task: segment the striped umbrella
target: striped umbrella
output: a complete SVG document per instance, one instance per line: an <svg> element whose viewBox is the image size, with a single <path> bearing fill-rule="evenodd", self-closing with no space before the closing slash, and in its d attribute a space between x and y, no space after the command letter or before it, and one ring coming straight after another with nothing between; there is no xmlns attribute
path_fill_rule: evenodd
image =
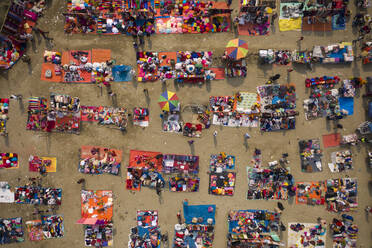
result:
<svg viewBox="0 0 372 248"><path fill-rule="evenodd" d="M248 52L248 45L245 41L238 39L234 39L229 41L226 47L227 56L231 58L231 59L238 60L246 56Z"/></svg>
<svg viewBox="0 0 372 248"><path fill-rule="evenodd" d="M162 93L158 101L158 103L163 111L171 111L175 110L179 108L179 99L177 95L173 92L169 91L164 91L166 92Z"/></svg>

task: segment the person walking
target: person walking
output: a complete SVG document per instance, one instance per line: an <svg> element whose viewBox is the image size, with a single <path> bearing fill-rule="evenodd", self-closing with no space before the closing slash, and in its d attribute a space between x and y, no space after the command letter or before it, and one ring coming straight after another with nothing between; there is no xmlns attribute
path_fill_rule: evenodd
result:
<svg viewBox="0 0 372 248"><path fill-rule="evenodd" d="M29 66L31 63L31 57L29 55L25 54L23 54L21 58L22 60L22 62L27 63Z"/></svg>
<svg viewBox="0 0 372 248"><path fill-rule="evenodd" d="M133 47L135 50L136 52L138 49L138 45L136 41L133 42Z"/></svg>
<svg viewBox="0 0 372 248"><path fill-rule="evenodd" d="M41 35L44 39L50 41L54 39L49 37L46 35L49 34L49 31L44 31L37 27L34 27L33 30L41 34Z"/></svg>
<svg viewBox="0 0 372 248"><path fill-rule="evenodd" d="M143 89L143 91L145 95L145 96L149 96L149 93L147 88Z"/></svg>

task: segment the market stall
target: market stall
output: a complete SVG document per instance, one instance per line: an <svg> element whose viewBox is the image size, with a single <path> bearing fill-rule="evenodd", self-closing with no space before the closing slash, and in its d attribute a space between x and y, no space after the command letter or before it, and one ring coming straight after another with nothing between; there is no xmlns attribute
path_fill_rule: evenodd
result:
<svg viewBox="0 0 372 248"><path fill-rule="evenodd" d="M70 0L67 4L68 13L64 13L65 19L65 24L64 28L66 33L88 33L108 35L122 34L129 35L138 30L142 30L145 34L152 35L155 31L155 22L154 1L143 1L139 2L135 1L121 1L117 0L113 1L107 1L103 0L86 2L81 0Z"/></svg>
<svg viewBox="0 0 372 248"><path fill-rule="evenodd" d="M239 35L246 35L253 36L264 35L268 35L269 31L270 23L269 16L272 12L272 8L277 4L273 1L254 1L240 0L240 8L238 17L238 31Z"/></svg>
<svg viewBox="0 0 372 248"><path fill-rule="evenodd" d="M62 189L58 188L47 188L28 186L25 186L21 187L15 187L15 202L18 203L23 204L46 205L61 205L62 199Z"/></svg>
<svg viewBox="0 0 372 248"><path fill-rule="evenodd" d="M273 200L287 200L291 190L294 183L293 177L290 173L289 170L279 165L277 161L269 163L269 167L261 167L260 165L251 167L249 165L247 168L248 186L247 199L250 200L258 199ZM257 161L253 161L256 165L257 165Z"/></svg>
<svg viewBox="0 0 372 248"><path fill-rule="evenodd" d="M80 160L78 169L80 173L91 174L97 174L108 173L114 175L118 175L121 166L122 156L122 152L121 150L105 148L106 147L88 146L82 146L80 150Z"/></svg>
<svg viewBox="0 0 372 248"><path fill-rule="evenodd" d="M280 214L272 212L265 210L255 210L252 209L248 210L231 210L228 215L228 236L227 247L236 247L235 244L239 244L243 247L260 247L260 244L266 244L272 247L279 247L281 239L280 238Z"/></svg>
<svg viewBox="0 0 372 248"><path fill-rule="evenodd" d="M359 231L358 227L355 223L354 225L354 220L352 216L346 215L342 215L342 219L340 219L334 218L332 223L330 224L330 228L332 236L333 243L333 247L350 247L354 248L357 247L357 241L358 231Z"/></svg>
<svg viewBox="0 0 372 248"><path fill-rule="evenodd" d="M355 210L358 206L357 195L357 179L353 178L343 178L339 179L330 179L326 180L326 184L327 190L325 195L325 199L327 204L327 210L334 212L346 212Z"/></svg>
<svg viewBox="0 0 372 248"><path fill-rule="evenodd" d="M231 155L228 155L224 152L219 153L221 154L212 154L210 157L210 171L219 173L227 170L231 170L235 169L236 160L235 156Z"/></svg>
<svg viewBox="0 0 372 248"><path fill-rule="evenodd" d="M326 243L326 225L317 224L313 223L298 223L292 222L288 224L288 248L300 248L311 247L324 248Z"/></svg>
<svg viewBox="0 0 372 248"><path fill-rule="evenodd" d="M150 109L146 108L135 107L133 110L133 125L137 125L143 127L148 127L149 123L149 110Z"/></svg>
<svg viewBox="0 0 372 248"><path fill-rule="evenodd" d="M140 190L142 186L146 186L151 188L155 188L159 187L162 188L166 185L164 179L160 173L162 171L162 167L163 155L159 152L144 151L130 150L129 165L127 170L126 189L131 190Z"/></svg>
<svg viewBox="0 0 372 248"><path fill-rule="evenodd" d="M352 152L349 150L346 150L342 151L338 151L331 153L331 157L332 163L328 163L328 166L332 173L333 172L344 172L344 171L353 169Z"/></svg>
<svg viewBox="0 0 372 248"><path fill-rule="evenodd" d="M162 120L162 130L166 132L168 132L181 133L182 131L183 123L181 118L180 105L179 99L177 95L173 92L169 91L164 91L161 95L158 100L158 103L160 107L163 112L161 116Z"/></svg>
<svg viewBox="0 0 372 248"><path fill-rule="evenodd" d="M296 105L296 97L295 86L290 84L288 85L270 84L272 85L268 85L258 86L257 89L260 101L260 129L263 131L269 131L286 130L295 129L296 121L296 115L299 114L295 111Z"/></svg>
<svg viewBox="0 0 372 248"><path fill-rule="evenodd" d="M200 178L187 176L175 176L169 178L169 190L172 192L198 192L199 190Z"/></svg>
<svg viewBox="0 0 372 248"><path fill-rule="evenodd" d="M23 242L24 240L23 236L24 234L22 224L22 218L20 217L16 217L18 218L0 219L0 228L1 232L0 239L0 243L1 245L15 243Z"/></svg>
<svg viewBox="0 0 372 248"><path fill-rule="evenodd" d="M1 160L0 161L0 169L3 168L17 168L19 167L18 154L16 153L5 153L1 152L0 155Z"/></svg>
<svg viewBox="0 0 372 248"><path fill-rule="evenodd" d="M234 172L229 172L225 171L220 173L211 172L209 178L209 194L216 195L228 196L232 196L234 195L236 180L236 173Z"/></svg>
<svg viewBox="0 0 372 248"><path fill-rule="evenodd" d="M1 16L2 20L2 24L0 32L0 40L1 44L0 55L0 69L8 70L20 59L27 49L27 39L32 32L32 29L36 24L38 18L42 13L45 7L45 1L40 0L32 1L22 1L12 0L10 1L4 2L3 8L5 8L4 16Z"/></svg>
<svg viewBox="0 0 372 248"><path fill-rule="evenodd" d="M241 126L246 127L258 127L258 120L259 108L258 97L256 93L240 92L232 96L211 96L209 100L209 108L212 115L212 119L211 123L215 125L220 125L232 127L237 127Z"/></svg>
<svg viewBox="0 0 372 248"><path fill-rule="evenodd" d="M108 107L100 106L97 111L98 119L98 125L102 125L111 127L115 129L118 129L122 131L125 131L127 127L128 123L128 111L126 108L122 107Z"/></svg>
<svg viewBox="0 0 372 248"><path fill-rule="evenodd" d="M64 229L63 220L63 216L59 215L49 215L45 216L45 215L41 217L41 221L43 229L43 234L45 238L46 239L55 238L59 238L64 236Z"/></svg>
<svg viewBox="0 0 372 248"><path fill-rule="evenodd" d="M199 156L186 155L164 154L163 153L162 162L162 172L166 174L198 174L199 170Z"/></svg>
<svg viewBox="0 0 372 248"><path fill-rule="evenodd" d="M4 181L0 181L0 203L14 203L14 199L15 197L14 193L11 189L11 187L8 182Z"/></svg>
<svg viewBox="0 0 372 248"><path fill-rule="evenodd" d="M113 226L112 222L107 224L101 225L85 225L84 235L85 237L85 246L102 247L114 246L113 245Z"/></svg>
<svg viewBox="0 0 372 248"><path fill-rule="evenodd" d="M233 39L235 40L230 40L227 44L224 55L222 56L223 62L225 66L225 73L226 77L246 77L247 75L247 69L246 64L244 58L247 55L248 51L248 45L245 41L238 39Z"/></svg>
<svg viewBox="0 0 372 248"><path fill-rule="evenodd" d="M175 234L174 236L173 247L178 248L187 247L188 243L192 246L197 246L197 244L201 244L204 247L212 247L214 236L214 230L216 209L216 205L189 205L187 201L183 201L183 212L185 223L180 223L175 225Z"/></svg>
<svg viewBox="0 0 372 248"><path fill-rule="evenodd" d="M320 148L320 140L318 139L313 139L311 140L303 140L299 141L299 149L301 161L301 170L304 172L319 172L323 170L321 161L322 155L322 151Z"/></svg>
<svg viewBox="0 0 372 248"><path fill-rule="evenodd" d="M296 183L296 204L318 205L324 205L325 201L326 186L325 185L324 181L315 181L311 182L300 182Z"/></svg>
<svg viewBox="0 0 372 248"><path fill-rule="evenodd" d="M113 211L113 195L112 191L100 190L82 190L81 195L81 218L77 222L77 224L84 224L84 234L85 246L103 247L112 246L113 244L113 225L112 221Z"/></svg>
<svg viewBox="0 0 372 248"><path fill-rule="evenodd" d="M312 53L311 51L303 50L295 50L293 51L292 52L292 62L298 64L310 64L313 62L315 62L313 58Z"/></svg>
<svg viewBox="0 0 372 248"><path fill-rule="evenodd" d="M361 49L361 55L363 64L368 64L372 62L372 42L370 41L364 43Z"/></svg>
<svg viewBox="0 0 372 248"><path fill-rule="evenodd" d="M28 113L28 117L26 129L29 130L50 132L54 131L72 133L78 134L80 131L80 123L81 119L80 108L80 102L79 98L66 95L51 93L49 106L46 98L38 97L31 97L29 100Z"/></svg>
<svg viewBox="0 0 372 248"><path fill-rule="evenodd" d="M161 248L161 231L158 225L158 210L138 210L136 219L137 223L136 227L131 228L130 232L129 237L128 247L148 247Z"/></svg>
<svg viewBox="0 0 372 248"><path fill-rule="evenodd" d="M42 157L31 155L30 154L29 161L29 171L42 173L56 172L57 162L57 158L55 157Z"/></svg>
<svg viewBox="0 0 372 248"><path fill-rule="evenodd" d="M331 63L335 64L340 63L350 63L354 61L354 56L352 44L351 42L340 42L342 43L333 44L326 46L314 46L313 51L313 57L319 59L320 63Z"/></svg>
<svg viewBox="0 0 372 248"><path fill-rule="evenodd" d="M82 190L81 195L81 219L77 222L81 224L86 224L90 223L92 224L101 224L110 223L113 215L113 195L112 191L100 190ZM91 223L91 219L93 219L95 223Z"/></svg>
<svg viewBox="0 0 372 248"><path fill-rule="evenodd" d="M7 130L6 126L8 118L9 103L9 99L7 98L0 98L0 135L3 136L7 136Z"/></svg>
<svg viewBox="0 0 372 248"><path fill-rule="evenodd" d="M291 64L292 54L292 52L288 50L281 50L265 49L261 49L258 54L260 63L265 64L285 65L287 66Z"/></svg>

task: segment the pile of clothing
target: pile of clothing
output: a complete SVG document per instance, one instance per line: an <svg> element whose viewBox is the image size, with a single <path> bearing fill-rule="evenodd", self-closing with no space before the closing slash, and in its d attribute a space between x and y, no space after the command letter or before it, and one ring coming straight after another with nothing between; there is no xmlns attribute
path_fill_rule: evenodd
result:
<svg viewBox="0 0 372 248"><path fill-rule="evenodd" d="M16 187L15 190L15 202L17 203L41 205L39 204L48 205L61 205L62 197L62 189L56 188L48 188L36 187L28 186L24 186L22 187Z"/></svg>
<svg viewBox="0 0 372 248"><path fill-rule="evenodd" d="M280 239L279 235L280 231L280 214L272 212L265 210L233 210L229 212L228 217L229 228L228 235L228 242L227 247L237 247L234 245L239 244L245 247L254 247L258 244L263 243L272 247L278 247L280 244Z"/></svg>

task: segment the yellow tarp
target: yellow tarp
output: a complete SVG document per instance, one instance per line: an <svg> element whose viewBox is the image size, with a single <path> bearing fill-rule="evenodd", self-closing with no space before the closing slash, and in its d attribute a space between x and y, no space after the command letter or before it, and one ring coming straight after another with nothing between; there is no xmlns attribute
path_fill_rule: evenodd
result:
<svg viewBox="0 0 372 248"><path fill-rule="evenodd" d="M46 166L46 172L56 172L57 161L56 157L41 157L42 160L50 160L51 162L50 166Z"/></svg>
<svg viewBox="0 0 372 248"><path fill-rule="evenodd" d="M290 30L300 31L302 26L302 19L300 18L292 19L292 18L290 19L279 19L279 27L280 31L292 31Z"/></svg>

